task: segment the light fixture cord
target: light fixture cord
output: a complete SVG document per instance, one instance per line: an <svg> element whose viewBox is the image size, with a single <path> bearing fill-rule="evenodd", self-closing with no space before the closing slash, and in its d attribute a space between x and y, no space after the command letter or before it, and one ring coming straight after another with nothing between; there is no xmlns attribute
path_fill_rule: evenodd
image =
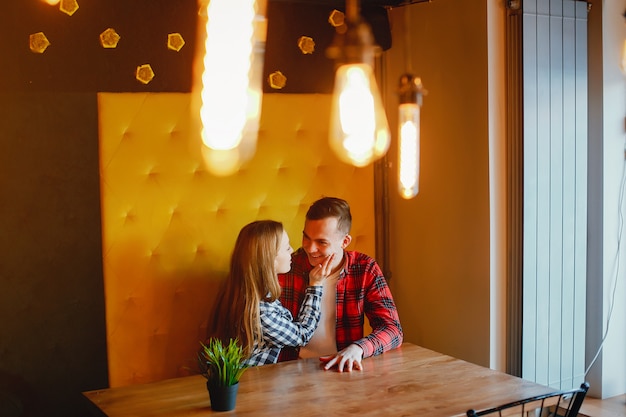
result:
<svg viewBox="0 0 626 417"><path fill-rule="evenodd" d="M407 4L404 14L404 22L405 52L404 56L405 60L405 66L407 73L412 74L413 69L412 65L411 46L411 37L410 33L411 21L411 6Z"/></svg>
<svg viewBox="0 0 626 417"><path fill-rule="evenodd" d="M346 0L346 17L348 22L353 23L358 21L359 20L360 8L360 0Z"/></svg>

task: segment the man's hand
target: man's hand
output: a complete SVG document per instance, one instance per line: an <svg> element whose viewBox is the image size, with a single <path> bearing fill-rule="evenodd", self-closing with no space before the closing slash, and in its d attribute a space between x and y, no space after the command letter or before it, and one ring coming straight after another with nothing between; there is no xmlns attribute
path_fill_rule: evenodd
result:
<svg viewBox="0 0 626 417"><path fill-rule="evenodd" d="M328 370L337 365L338 372L343 372L344 368L350 373L353 369L362 370L362 363L363 351L361 347L355 344L351 344L346 348L335 354L321 357L320 360L325 363L323 369Z"/></svg>

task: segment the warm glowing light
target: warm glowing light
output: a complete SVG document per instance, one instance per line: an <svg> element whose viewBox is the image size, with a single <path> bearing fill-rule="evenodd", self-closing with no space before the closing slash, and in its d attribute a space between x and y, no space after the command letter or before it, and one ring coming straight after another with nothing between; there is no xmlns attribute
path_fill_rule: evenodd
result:
<svg viewBox="0 0 626 417"><path fill-rule="evenodd" d="M341 65L337 70L336 74L331 112L330 135L330 143L337 156L345 162L362 167L383 156L388 150L390 139L390 134L383 105L371 66L366 63Z"/></svg>
<svg viewBox="0 0 626 417"><path fill-rule="evenodd" d="M328 20L335 26L335 38L326 51L328 57L335 60L337 66L331 108L331 117L329 131L329 139L331 147L337 156L345 162L358 167L362 167L383 156L389 148L390 135L385 112L374 74L374 59L380 49L374 42L374 38L370 25L360 18L360 0L346 0L346 12L343 20L339 19L340 13L333 10ZM338 26L340 20L344 23Z"/></svg>
<svg viewBox="0 0 626 417"><path fill-rule="evenodd" d="M419 190L420 146L420 109L418 104L414 103L406 103L399 106L399 118L398 122L399 126L398 173L398 183L400 195L405 199L409 199L415 197Z"/></svg>
<svg viewBox="0 0 626 417"><path fill-rule="evenodd" d="M52 6L58 5L59 4L61 0L42 0L42 2L46 3Z"/></svg>
<svg viewBox="0 0 626 417"><path fill-rule="evenodd" d="M202 139L205 146L213 150L224 151L240 148L235 152L228 153L230 158L234 155L239 159L238 163L230 163L234 168L225 171L231 171L253 155L256 144L261 110L263 67L266 32L265 10L266 0L211 0L208 5L207 14L204 66L202 77L202 86L200 116L202 124ZM223 157L205 159L208 165L221 163Z"/></svg>
<svg viewBox="0 0 626 417"><path fill-rule="evenodd" d="M410 199L418 195L419 187L420 155L420 112L423 96L425 93L420 77L417 77L410 73L401 74L399 85L399 97L398 138L398 189L401 196L406 199Z"/></svg>
<svg viewBox="0 0 626 417"><path fill-rule="evenodd" d="M209 148L203 144L201 147L201 153L208 169L213 174L219 176L227 176L232 174L238 170L239 168L242 157L238 148L236 148L225 150L218 150Z"/></svg>

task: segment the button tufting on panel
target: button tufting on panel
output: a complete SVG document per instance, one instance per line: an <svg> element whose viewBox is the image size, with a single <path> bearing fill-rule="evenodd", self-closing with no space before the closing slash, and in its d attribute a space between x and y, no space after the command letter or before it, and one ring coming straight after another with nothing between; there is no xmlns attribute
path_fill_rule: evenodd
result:
<svg viewBox="0 0 626 417"><path fill-rule="evenodd" d="M123 215L124 219L124 223L132 223L136 221L136 215L132 212L128 211L130 212L127 212Z"/></svg>
<svg viewBox="0 0 626 417"><path fill-rule="evenodd" d="M181 132L179 131L180 130L174 129L170 131L169 136L172 140L177 141L181 141L183 137Z"/></svg>
<svg viewBox="0 0 626 417"><path fill-rule="evenodd" d="M156 170L150 169L146 174L147 179L152 181L156 181L158 179L159 175L159 174Z"/></svg>
<svg viewBox="0 0 626 417"><path fill-rule="evenodd" d="M136 297L137 296L132 295L128 295L125 300L125 304L129 307L133 307L137 306Z"/></svg>
<svg viewBox="0 0 626 417"><path fill-rule="evenodd" d="M269 211L267 206L264 205L259 207L257 211L257 218L268 218L268 213Z"/></svg>
<svg viewBox="0 0 626 417"><path fill-rule="evenodd" d="M229 210L221 206L215 210L216 217L223 217L227 215L229 211Z"/></svg>
<svg viewBox="0 0 626 417"><path fill-rule="evenodd" d="M199 179L205 176L206 172L205 168L200 164L196 164L193 168L192 171L192 175L194 179Z"/></svg>
<svg viewBox="0 0 626 417"><path fill-rule="evenodd" d="M308 131L299 127L298 126L295 130L295 138L300 141L307 139L310 136Z"/></svg>
<svg viewBox="0 0 626 417"><path fill-rule="evenodd" d="M173 220L178 219L181 217L181 213L180 210L176 207L170 209L170 222Z"/></svg>
<svg viewBox="0 0 626 417"><path fill-rule="evenodd" d="M203 244L199 244L201 245L197 245L195 249L195 254L197 258L202 257L204 257L207 253L207 251Z"/></svg>
<svg viewBox="0 0 626 417"><path fill-rule="evenodd" d="M227 276L231 251L239 229L257 217L270 218L283 222L294 247L299 246L305 214L311 202L325 195L336 195L347 199L353 208L355 241L350 245L350 249L373 253L372 191L359 185L373 183L372 169L354 169L337 161L328 146L327 112L331 99L328 95L269 95L265 98L256 156L238 172L229 177L217 177L206 170L196 145L201 139L189 119L190 94L101 94L98 98L100 113L101 176L103 231L103 251L110 386L117 386L135 382L149 382L178 376L180 365L192 360L197 349L197 335L206 334L207 318L221 283Z"/></svg>

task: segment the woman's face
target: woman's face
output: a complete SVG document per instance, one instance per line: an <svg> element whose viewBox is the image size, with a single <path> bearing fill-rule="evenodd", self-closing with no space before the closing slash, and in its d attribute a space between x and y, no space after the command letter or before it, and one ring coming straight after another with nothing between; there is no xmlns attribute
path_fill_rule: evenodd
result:
<svg viewBox="0 0 626 417"><path fill-rule="evenodd" d="M287 231L283 231L283 235L281 240L281 244L275 259L275 269L277 273L284 273L288 272L291 268L291 255L293 250L290 244L289 238L286 232Z"/></svg>

